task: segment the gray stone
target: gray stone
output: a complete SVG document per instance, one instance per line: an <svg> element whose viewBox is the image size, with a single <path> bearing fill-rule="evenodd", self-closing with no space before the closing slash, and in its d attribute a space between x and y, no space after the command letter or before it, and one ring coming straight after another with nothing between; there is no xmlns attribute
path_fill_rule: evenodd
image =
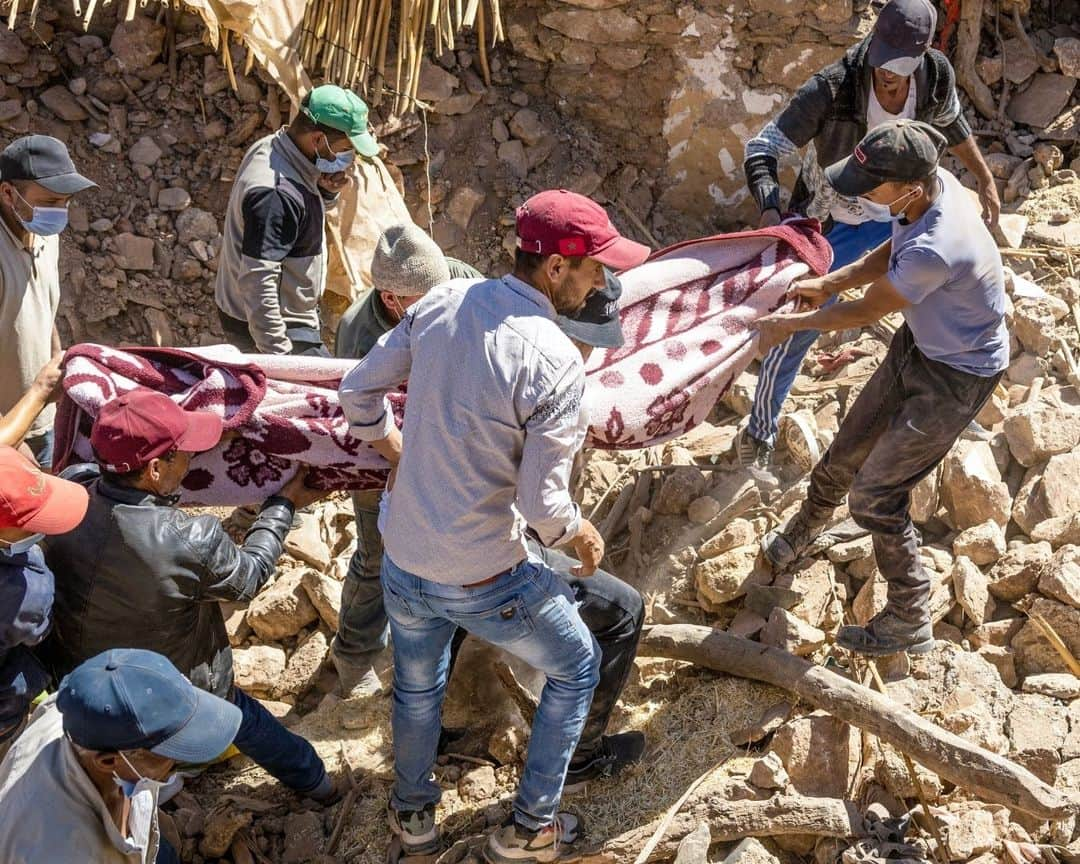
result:
<svg viewBox="0 0 1080 864"><path fill-rule="evenodd" d="M680 842L677 850L674 864L708 864L708 851L711 844L711 835L709 826L707 822L701 822L694 831L684 837Z"/></svg>
<svg viewBox="0 0 1080 864"><path fill-rule="evenodd" d="M207 243L212 243L219 235L218 222L213 214L196 207L188 207L179 214L176 218L177 239L182 245L187 245L197 240Z"/></svg>
<svg viewBox="0 0 1080 864"><path fill-rule="evenodd" d="M175 212L185 210L191 203L191 198L187 190L177 187L169 187L161 191L158 196L157 205L158 209L167 212Z"/></svg>
<svg viewBox="0 0 1080 864"><path fill-rule="evenodd" d="M511 119L509 129L512 135L520 140L527 146L535 146L551 134L540 120L538 114L531 109L525 108L516 112Z"/></svg>
<svg viewBox="0 0 1080 864"><path fill-rule="evenodd" d="M1003 72L1005 79L1014 84L1022 84L1040 69L1039 61L1028 42L1018 37L1013 37L1004 41L1004 55L1006 60Z"/></svg>
<svg viewBox="0 0 1080 864"><path fill-rule="evenodd" d="M524 147L521 141L515 139L500 144L497 151L498 159L507 165L512 174L520 178L526 177L528 173L528 162Z"/></svg>
<svg viewBox="0 0 1080 864"><path fill-rule="evenodd" d="M149 67L160 55L164 44L165 27L157 24L153 18L139 14L130 21L121 21L115 25L110 42L110 49L121 67L125 71L134 73Z"/></svg>
<svg viewBox="0 0 1080 864"><path fill-rule="evenodd" d="M78 102L73 94L65 86L57 85L42 92L38 98L48 109L60 119L70 123L79 122L88 119L89 115Z"/></svg>
<svg viewBox="0 0 1080 864"><path fill-rule="evenodd" d="M1068 702L1080 698L1080 679L1070 673L1032 675L1027 677L1024 681L1021 688L1024 693L1037 694Z"/></svg>
<svg viewBox="0 0 1080 864"><path fill-rule="evenodd" d="M272 691L285 670L286 664L286 653L279 645L255 645L248 648L234 648L232 653L235 684L246 692L261 693L268 693Z"/></svg>
<svg viewBox="0 0 1080 864"><path fill-rule="evenodd" d="M281 864L311 864L314 850L321 849L325 841L322 815L314 811L288 812L284 822L284 847L281 857Z"/></svg>
<svg viewBox="0 0 1080 864"><path fill-rule="evenodd" d="M463 800L475 802L487 800L494 797L497 787L497 782L494 770L491 766L482 766L469 771L463 775L458 785L458 790Z"/></svg>
<svg viewBox="0 0 1080 864"><path fill-rule="evenodd" d="M1068 516L1080 511L1080 450L1053 456L1046 465L1041 484L1041 493L1046 513L1049 518Z"/></svg>
<svg viewBox="0 0 1080 864"><path fill-rule="evenodd" d="M771 573L759 559L759 547L755 544L740 547L721 553L715 557L700 562L694 567L695 582L699 595L713 607L727 603L743 595L751 584L765 584L771 579Z"/></svg>
<svg viewBox="0 0 1080 864"><path fill-rule="evenodd" d="M760 636L760 640L763 644L775 646L798 656L808 656L825 644L826 637L824 632L804 621L792 613L779 607L774 607L770 613L767 624Z"/></svg>
<svg viewBox="0 0 1080 864"><path fill-rule="evenodd" d="M307 693L315 684L329 652L329 638L323 630L317 629L300 641L288 660L284 674L279 678L270 694L276 698L298 698Z"/></svg>
<svg viewBox="0 0 1080 864"><path fill-rule="evenodd" d="M1033 620L1029 619L1013 639L1011 644L1016 653L1018 673L1024 677L1035 674L1069 672L1067 665ZM1029 617L1041 616L1057 633L1074 656L1080 657L1080 617L1074 608L1042 596L1035 596L1028 607Z"/></svg>
<svg viewBox="0 0 1080 864"><path fill-rule="evenodd" d="M1076 78L1054 73L1041 73L1034 76L1030 86L1011 100L1006 109L1007 116L1014 121L1039 129L1046 127L1059 115L1068 103L1076 83Z"/></svg>
<svg viewBox="0 0 1080 864"><path fill-rule="evenodd" d="M1028 224L1028 218L1020 214L1001 213L995 232L995 238L1006 247L1014 249L1021 248Z"/></svg>
<svg viewBox="0 0 1080 864"><path fill-rule="evenodd" d="M136 165L142 165L150 167L156 164L164 153L154 140L154 139L148 136L143 136L128 150L128 157L131 162Z"/></svg>
<svg viewBox="0 0 1080 864"><path fill-rule="evenodd" d="M116 235L113 239L117 255L117 265L125 270L138 271L150 271L155 268L154 253L154 241L150 238L139 236L127 232Z"/></svg>
<svg viewBox="0 0 1080 864"><path fill-rule="evenodd" d="M16 66L26 62L29 57L29 50L17 33L4 26L0 31L0 63L7 65Z"/></svg>
<svg viewBox="0 0 1080 864"><path fill-rule="evenodd" d="M324 534L322 521L318 516L306 513L300 513L300 525L289 533L285 542L285 552L323 572L327 570L332 559L332 554Z"/></svg>
<svg viewBox="0 0 1080 864"><path fill-rule="evenodd" d="M454 75L437 65L431 63L425 58L421 64L420 79L418 83L417 98L423 101L436 103L449 99L460 84L460 80Z"/></svg>
<svg viewBox="0 0 1080 864"><path fill-rule="evenodd" d="M475 212L481 205L485 198L484 192L469 185L462 185L453 194L447 206L447 212L453 222L463 230L467 230Z"/></svg>
<svg viewBox="0 0 1080 864"><path fill-rule="evenodd" d="M338 628L343 584L325 573L314 569L308 569L303 574L301 583L311 602L324 622L330 630L336 632Z"/></svg>
<svg viewBox="0 0 1080 864"><path fill-rule="evenodd" d="M506 124L499 116L492 119L492 136L496 143L501 144L509 140L510 134Z"/></svg>
<svg viewBox="0 0 1080 864"><path fill-rule="evenodd" d="M435 103L434 108L435 112L443 115L450 116L469 114L479 103L482 95L465 92L455 95Z"/></svg>
<svg viewBox="0 0 1080 864"><path fill-rule="evenodd" d="M941 498L957 529L963 530L991 520L1003 526L1008 523L1013 504L1007 485L1003 482L991 448L986 441L960 441L944 461L941 488Z"/></svg>

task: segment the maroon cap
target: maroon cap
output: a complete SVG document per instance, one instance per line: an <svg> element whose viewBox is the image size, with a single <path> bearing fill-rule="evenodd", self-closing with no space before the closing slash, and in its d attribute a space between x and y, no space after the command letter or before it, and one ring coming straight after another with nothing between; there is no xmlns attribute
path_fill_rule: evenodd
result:
<svg viewBox="0 0 1080 864"><path fill-rule="evenodd" d="M101 409L91 431L91 444L98 458L108 470L117 473L125 473L141 469L152 460L172 451L198 453L211 449L220 442L223 430L222 418L211 412L186 412L166 395L146 389L138 389L120 395Z"/></svg>
<svg viewBox="0 0 1080 864"><path fill-rule="evenodd" d="M651 252L648 247L621 236L611 222L605 210L587 197L565 190L549 190L533 195L516 210L517 247L526 252L543 255L559 254L568 257L591 257L617 272L643 263Z"/></svg>

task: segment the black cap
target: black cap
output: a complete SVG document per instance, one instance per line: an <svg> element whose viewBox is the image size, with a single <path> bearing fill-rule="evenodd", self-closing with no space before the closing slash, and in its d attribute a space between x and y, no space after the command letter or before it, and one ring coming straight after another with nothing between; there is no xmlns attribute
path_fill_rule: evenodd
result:
<svg viewBox="0 0 1080 864"><path fill-rule="evenodd" d="M31 135L16 140L0 153L0 180L6 181L23 180L35 182L52 192L62 195L69 195L91 188L96 188L97 184L78 173L63 142L53 137L42 135Z"/></svg>
<svg viewBox="0 0 1080 864"><path fill-rule="evenodd" d="M605 269L605 286L591 294L581 309L573 316L558 316L557 323L564 333L572 339L597 348L617 348L623 345L624 339L619 316L619 299L623 290L620 281L611 271Z"/></svg>
<svg viewBox="0 0 1080 864"><path fill-rule="evenodd" d="M903 61L919 61L930 46L936 28L937 12L929 0L891 0L880 12L874 26L867 57L869 65L876 68L887 67L899 74L912 75L919 63Z"/></svg>
<svg viewBox="0 0 1080 864"><path fill-rule="evenodd" d="M845 196L863 195L885 183L921 180L932 174L946 148L947 142L944 136L932 126L921 121L899 120L878 126L867 134L855 148L852 155L824 169L826 178L835 190Z"/></svg>

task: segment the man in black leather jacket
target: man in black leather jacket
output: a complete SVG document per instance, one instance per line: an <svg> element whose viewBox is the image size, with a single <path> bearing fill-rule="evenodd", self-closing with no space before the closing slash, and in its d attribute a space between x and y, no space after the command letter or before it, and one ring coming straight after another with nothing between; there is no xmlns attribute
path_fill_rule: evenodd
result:
<svg viewBox="0 0 1080 864"><path fill-rule="evenodd" d="M46 560L62 577L57 584L53 632L48 641L46 657L59 677L87 659L111 648L137 648L155 651L169 658L196 686L235 703L244 715L234 746L290 788L317 801L330 803L338 794L321 760L308 742L291 733L256 700L234 687L231 649L219 601L250 601L272 576L295 510L312 502L324 494L306 488L301 472L280 493L267 499L241 546L234 544L214 515L193 516L175 506L177 492L195 453L211 449L222 439L221 418L206 412L186 412L161 393L135 391L121 396L103 408L90 435L99 466L82 466L70 476L88 487L90 502L86 518L76 530L52 538L45 548Z"/></svg>

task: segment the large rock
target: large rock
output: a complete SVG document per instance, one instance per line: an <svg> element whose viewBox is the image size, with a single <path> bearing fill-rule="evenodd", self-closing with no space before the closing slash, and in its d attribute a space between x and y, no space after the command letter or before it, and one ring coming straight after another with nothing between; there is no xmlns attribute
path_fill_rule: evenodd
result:
<svg viewBox="0 0 1080 864"><path fill-rule="evenodd" d="M1080 443L1080 409L1055 405L1042 401L1031 403L1025 403L1012 410L1005 418L1004 427L1010 450L1018 462L1027 468L1044 462L1052 456L1069 452Z"/></svg>
<svg viewBox="0 0 1080 864"><path fill-rule="evenodd" d="M693 466L679 466L667 473L653 504L652 508L655 513L670 515L680 515L685 514L690 503L701 495L706 485L706 478L701 470Z"/></svg>
<svg viewBox="0 0 1080 864"><path fill-rule="evenodd" d="M428 102L439 102L450 98L460 84L460 80L448 71L424 58L421 63L420 76L418 84L417 99Z"/></svg>
<svg viewBox="0 0 1080 864"><path fill-rule="evenodd" d="M770 752L754 763L749 774L749 780L751 784L759 788L769 790L778 790L786 788L790 782L789 778L781 760L775 752Z"/></svg>
<svg viewBox="0 0 1080 864"><path fill-rule="evenodd" d="M1038 129L1044 128L1057 118L1068 103L1078 79L1054 73L1040 73L1034 77L1030 86L1022 92L1012 98L1007 107L1006 112L1009 118L1015 122L1031 126Z"/></svg>
<svg viewBox="0 0 1080 864"><path fill-rule="evenodd" d="M913 521L917 524L924 524L934 517L940 506L940 486L941 470L939 466L933 470L922 480L914 486L911 492L910 514Z"/></svg>
<svg viewBox="0 0 1080 864"><path fill-rule="evenodd" d="M538 114L531 109L523 108L515 113L509 122L509 130L513 136L519 139L528 147L535 146L548 137L550 133L546 126L541 122Z"/></svg>
<svg viewBox="0 0 1080 864"><path fill-rule="evenodd" d="M948 829L946 833L946 851L950 861L967 861L976 855L989 851L997 845L997 835L992 814L986 810L973 807L960 814L950 814L947 818Z"/></svg>
<svg viewBox="0 0 1080 864"><path fill-rule="evenodd" d="M844 798L860 763L860 736L856 728L821 711L817 711L786 724L775 733L771 748L780 758L795 790L802 794L817 797Z"/></svg>
<svg viewBox="0 0 1080 864"><path fill-rule="evenodd" d="M302 577L302 585L313 605L322 619L333 632L338 630L343 584L320 571L314 569L310 569L305 571Z"/></svg>
<svg viewBox="0 0 1080 864"><path fill-rule="evenodd" d="M1074 513L1068 516L1049 518L1037 524L1030 534L1032 540L1049 542L1052 547L1056 548L1066 545L1080 545L1080 513Z"/></svg>
<svg viewBox="0 0 1080 864"><path fill-rule="evenodd" d="M69 123L80 122L88 119L89 115L67 88L61 85L56 85L42 92L38 98L52 113L62 120Z"/></svg>
<svg viewBox="0 0 1080 864"><path fill-rule="evenodd" d="M161 191L158 196L157 208L165 212L178 212L183 210L191 204L191 197L187 190L179 187L170 187Z"/></svg>
<svg viewBox="0 0 1080 864"><path fill-rule="evenodd" d="M154 242L151 238L139 236L126 232L117 235L114 239L118 266L125 270L136 271L151 271L155 269L154 250Z"/></svg>
<svg viewBox="0 0 1080 864"><path fill-rule="evenodd" d="M277 698L291 697L296 698L301 696L314 686L318 675L327 657L329 649L329 638L323 630L317 629L299 644L288 660L284 672L277 681L271 695Z"/></svg>
<svg viewBox="0 0 1080 864"><path fill-rule="evenodd" d="M24 63L29 57L29 50L18 34L18 33L3 26L0 30L0 64L15 66Z"/></svg>
<svg viewBox="0 0 1080 864"><path fill-rule="evenodd" d="M967 557L960 557L955 562L951 576L957 601L970 621L977 626L983 624L993 611L993 603L989 593L987 576Z"/></svg>
<svg viewBox="0 0 1080 864"><path fill-rule="evenodd" d="M944 460L941 485L942 489L941 498L957 529L961 531L992 520L1003 527L1008 523L1012 508L1012 502L1007 484L1003 482L990 445L984 441L960 441Z"/></svg>
<svg viewBox="0 0 1080 864"><path fill-rule="evenodd" d="M826 643L825 633L790 612L776 606L771 611L767 624L760 637L762 643L780 648L798 656L808 656Z"/></svg>
<svg viewBox="0 0 1080 864"><path fill-rule="evenodd" d="M1012 646L1016 653L1018 674L1025 677L1033 674L1070 672L1067 665L1033 620L1028 620L1020 631L1013 639ZM1074 608L1047 598L1037 596L1032 600L1029 610L1029 616L1042 616L1064 642L1074 656L1080 657L1080 617Z"/></svg>
<svg viewBox="0 0 1080 864"><path fill-rule="evenodd" d="M484 190L467 185L462 185L452 195L447 206L447 213L455 224L463 231L467 229L476 211L484 201L485 195Z"/></svg>
<svg viewBox="0 0 1080 864"><path fill-rule="evenodd" d="M1009 715L1006 725L1006 731L1012 744L1012 751L1015 758L1047 782L1053 783L1062 748L1069 731L1066 709L1055 700L1044 696L1023 694L1014 698L1015 706Z"/></svg>
<svg viewBox="0 0 1080 864"><path fill-rule="evenodd" d="M1055 554L1048 567L1045 568L1038 582L1038 590L1045 595L1080 610L1080 547L1070 545L1062 547Z"/></svg>
<svg viewBox="0 0 1080 864"><path fill-rule="evenodd" d="M154 139L148 136L144 136L128 149L128 158L135 165L154 166L164 153Z"/></svg>
<svg viewBox="0 0 1080 864"><path fill-rule="evenodd" d="M699 558L704 559L712 558L737 547L754 544L758 539L754 524L748 520L740 518L733 520L717 533L703 543L699 549Z"/></svg>
<svg viewBox="0 0 1080 864"><path fill-rule="evenodd" d="M1030 469L1025 473L1020 488L1017 493L1013 504L1012 519L1021 529L1024 533L1031 537L1036 526L1052 517L1047 510L1042 493L1043 466L1038 466Z"/></svg>
<svg viewBox="0 0 1080 864"><path fill-rule="evenodd" d="M1045 674L1028 676L1023 683L1022 689L1024 693L1038 694L1069 703L1080 698L1080 678L1070 673ZM1078 733L1080 733L1080 716L1076 724L1070 723L1070 729L1075 725Z"/></svg>
<svg viewBox="0 0 1080 864"><path fill-rule="evenodd" d="M539 16L541 24L570 38L580 40L595 45L610 43L633 43L641 39L645 34L645 28L635 19L619 9L601 10L558 10Z"/></svg>
<svg viewBox="0 0 1080 864"><path fill-rule="evenodd" d="M745 838L722 860L721 864L780 864L780 859L769 851L760 841L754 838Z"/></svg>
<svg viewBox="0 0 1080 864"><path fill-rule="evenodd" d="M249 606L247 621L260 638L269 641L276 641L296 634L319 617L316 609L302 585L302 573L297 570L281 575L276 582L257 596Z"/></svg>
<svg viewBox="0 0 1080 864"><path fill-rule="evenodd" d="M1058 59L1061 74L1074 78L1080 78L1080 39L1072 37L1060 37L1055 40L1053 51Z"/></svg>
<svg viewBox="0 0 1080 864"><path fill-rule="evenodd" d="M281 864L311 864L313 858L312 851L322 848L325 842L322 814L313 811L296 811L287 813L284 822L285 845L280 858Z"/></svg>
<svg viewBox="0 0 1080 864"><path fill-rule="evenodd" d="M248 648L233 649L233 661L234 677L236 685L247 692L266 694L273 692L286 668L286 653L279 645L256 645Z"/></svg>
<svg viewBox="0 0 1080 864"><path fill-rule="evenodd" d="M836 585L834 568L829 561L815 559L800 562L789 576L785 573L784 586L790 578L790 588L798 594L800 599L790 610L794 615L816 628L831 630L841 625L843 616L843 607L839 599Z"/></svg>
<svg viewBox="0 0 1080 864"><path fill-rule="evenodd" d="M166 27L156 24L153 18L138 14L130 21L121 21L115 25L110 42L110 48L122 69L130 73L135 73L152 65L162 51Z"/></svg>
<svg viewBox="0 0 1080 864"><path fill-rule="evenodd" d="M217 221L213 214L196 207L189 207L180 213L176 218L177 237L181 244L187 245L197 240L207 243L214 241L219 235Z"/></svg>
<svg viewBox="0 0 1080 864"><path fill-rule="evenodd" d="M1035 589L1045 568L1049 566L1053 553L1050 544L1043 542L1022 545L1008 551L989 571L989 593L998 600L1011 603L1018 601Z"/></svg>
<svg viewBox="0 0 1080 864"><path fill-rule="evenodd" d="M1080 511L1080 452L1056 455L1048 461L1042 480L1042 496L1049 518L1068 516Z"/></svg>
<svg viewBox="0 0 1080 864"><path fill-rule="evenodd" d="M1006 552L1006 544L1004 530L999 524L993 521L989 521L969 528L957 535L953 542L953 552L956 557L964 556L972 561L975 565L982 566L992 564L999 560Z"/></svg>
<svg viewBox="0 0 1080 864"><path fill-rule="evenodd" d="M719 606L744 595L751 584L768 584L772 574L760 559L759 548L756 543L727 551L697 564L694 571L697 589L702 598L713 606Z"/></svg>
<svg viewBox="0 0 1080 864"><path fill-rule="evenodd" d="M324 535L323 522L316 514L300 513L300 526L291 531L286 538L285 551L294 557L323 572L328 569L332 558L331 551Z"/></svg>

